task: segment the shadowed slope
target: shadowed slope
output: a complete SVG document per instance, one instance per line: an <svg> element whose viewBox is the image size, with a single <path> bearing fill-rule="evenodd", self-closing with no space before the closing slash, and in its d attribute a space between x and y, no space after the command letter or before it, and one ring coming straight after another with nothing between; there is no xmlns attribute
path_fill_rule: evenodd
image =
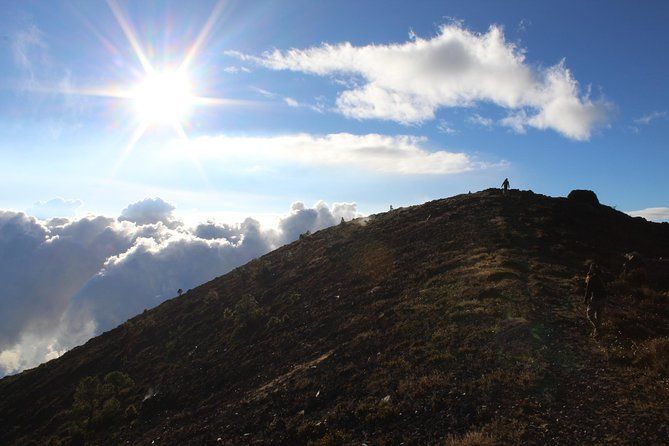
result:
<svg viewBox="0 0 669 446"><path fill-rule="evenodd" d="M42 443L52 435L67 442L86 441L92 444L185 444L320 443L415 444L475 441L493 443L660 443L669 436L667 369L660 356L669 332L669 297L666 291L616 282L602 340L591 340L582 302L582 276L589 261L596 260L616 274L626 251L638 251L650 257L669 256L669 224L655 224L617 212L611 208L516 191L504 197L495 189L400 209L323 230L277 250L143 314L40 367L0 381L0 444ZM121 412L95 425L71 407L76 386L86 376L102 377L115 369L128 374L135 382L131 390L118 397Z"/></svg>

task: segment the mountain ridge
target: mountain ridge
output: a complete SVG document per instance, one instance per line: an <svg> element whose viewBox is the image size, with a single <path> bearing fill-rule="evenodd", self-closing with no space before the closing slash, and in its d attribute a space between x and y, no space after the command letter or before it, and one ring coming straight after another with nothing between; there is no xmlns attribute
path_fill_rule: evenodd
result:
<svg viewBox="0 0 669 446"><path fill-rule="evenodd" d="M6 427L0 435L2 444L84 444L304 444L351 444L500 443L572 444L581 441L622 445L634 439L657 445L669 436L667 369L651 352L668 336L669 310L667 288L616 280L625 252L638 251L653 259L669 255L669 224L652 223L620 213L609 207L513 190L507 196L491 188L362 218L306 236L139 315L48 363L0 381L0 417ZM94 423L74 407L77 386L88 377L102 378L115 370L131 377L133 385L115 397L119 413ZM612 303L601 340L591 340L582 302L582 279L588 264L595 260L611 273Z"/></svg>

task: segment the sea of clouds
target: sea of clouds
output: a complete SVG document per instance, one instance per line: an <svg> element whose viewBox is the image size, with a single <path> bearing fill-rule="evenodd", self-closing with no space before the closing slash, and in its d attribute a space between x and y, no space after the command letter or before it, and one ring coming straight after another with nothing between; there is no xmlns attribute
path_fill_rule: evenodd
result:
<svg viewBox="0 0 669 446"><path fill-rule="evenodd" d="M212 221L189 226L175 216L175 207L159 198L150 198L127 206L118 218L90 215L83 218L52 218L45 221L18 211L0 211L0 376L15 373L59 356L69 349L176 295L176 290L191 288L223 274L284 244L292 242L308 230L313 232L359 216L355 203L336 203L330 206L320 201L310 208L297 201L274 228L264 227L256 220L248 218L241 223L229 224Z"/></svg>

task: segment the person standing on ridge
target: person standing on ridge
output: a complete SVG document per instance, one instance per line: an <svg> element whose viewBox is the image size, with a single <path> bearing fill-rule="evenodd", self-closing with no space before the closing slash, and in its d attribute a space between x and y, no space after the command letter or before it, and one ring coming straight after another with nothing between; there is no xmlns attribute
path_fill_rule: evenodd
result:
<svg viewBox="0 0 669 446"><path fill-rule="evenodd" d="M585 280L586 284L586 289L584 298L584 302L587 306L586 311L587 318L593 327L592 337L597 337L602 323L603 313L606 301L606 291L605 286L598 268L596 264L592 263L590 267Z"/></svg>
<svg viewBox="0 0 669 446"><path fill-rule="evenodd" d="M510 185L508 178L505 178L504 182L502 184L503 194L506 195Z"/></svg>

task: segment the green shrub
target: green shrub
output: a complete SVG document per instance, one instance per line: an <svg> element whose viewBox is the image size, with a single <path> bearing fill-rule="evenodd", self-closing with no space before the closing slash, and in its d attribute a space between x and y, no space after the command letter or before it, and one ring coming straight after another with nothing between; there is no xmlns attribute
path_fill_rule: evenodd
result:
<svg viewBox="0 0 669 446"><path fill-rule="evenodd" d="M235 320L239 328L246 328L255 326L264 316L264 312L253 296L249 295L245 295L238 301L234 307L234 312Z"/></svg>
<svg viewBox="0 0 669 446"><path fill-rule="evenodd" d="M120 401L125 399L134 387L134 381L126 374L118 371L114 371L107 374L102 381L97 377L89 376L82 379L75 390L72 411L82 431L89 431L97 427L106 427L119 421L123 412Z"/></svg>

